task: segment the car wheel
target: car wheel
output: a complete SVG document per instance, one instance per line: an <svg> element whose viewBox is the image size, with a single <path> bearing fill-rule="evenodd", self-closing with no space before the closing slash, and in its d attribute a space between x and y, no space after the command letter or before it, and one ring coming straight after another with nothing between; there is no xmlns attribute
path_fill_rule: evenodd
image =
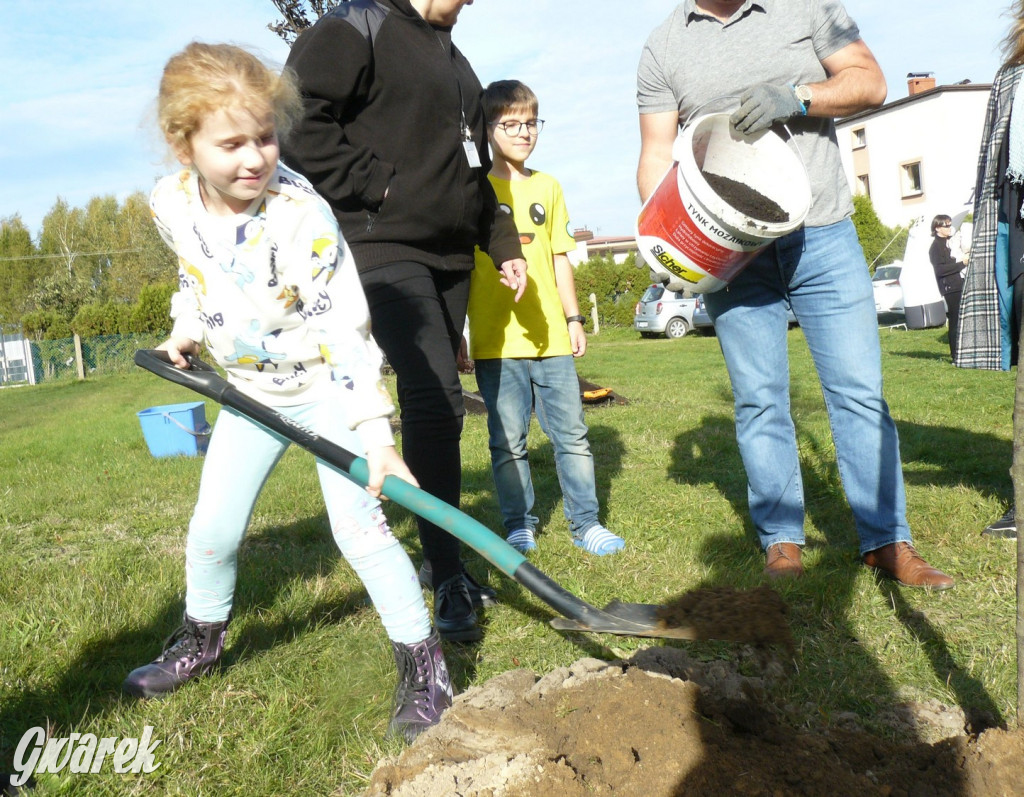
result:
<svg viewBox="0 0 1024 797"><path fill-rule="evenodd" d="M665 333L668 338L682 338L688 333L690 328L685 319L676 317L672 319L667 323Z"/></svg>

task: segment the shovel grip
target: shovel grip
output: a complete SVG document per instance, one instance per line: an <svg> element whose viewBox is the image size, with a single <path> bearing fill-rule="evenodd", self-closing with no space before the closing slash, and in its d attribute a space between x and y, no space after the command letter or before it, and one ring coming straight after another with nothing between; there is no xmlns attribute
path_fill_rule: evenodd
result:
<svg viewBox="0 0 1024 797"><path fill-rule="evenodd" d="M154 349L139 349L134 356L134 362L139 366L170 381L195 391L223 405L224 392L232 389L227 381L217 373L213 366L196 357L186 355L190 366L188 370L175 367L166 351Z"/></svg>

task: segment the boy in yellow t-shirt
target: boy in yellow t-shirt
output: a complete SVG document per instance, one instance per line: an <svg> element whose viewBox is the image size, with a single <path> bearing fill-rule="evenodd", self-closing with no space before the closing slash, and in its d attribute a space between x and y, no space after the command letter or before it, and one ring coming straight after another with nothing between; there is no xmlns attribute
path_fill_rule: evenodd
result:
<svg viewBox="0 0 1024 797"><path fill-rule="evenodd" d="M587 435L574 360L586 352L586 337L576 295L573 270L566 253L575 247L560 185L555 179L524 165L534 149L544 121L537 118L538 101L534 93L519 81L505 80L490 84L484 92L483 103L493 163L489 176L502 209L514 216L531 278L518 304L499 281L501 274L487 255L477 250L469 301L470 355L475 362L477 384L487 407L492 469L508 542L523 553L535 549L538 518L533 515L534 493L528 460L527 435L533 409L552 444L565 512L575 545L595 555L611 554L624 549L625 541L607 530L599 521L593 460Z"/></svg>

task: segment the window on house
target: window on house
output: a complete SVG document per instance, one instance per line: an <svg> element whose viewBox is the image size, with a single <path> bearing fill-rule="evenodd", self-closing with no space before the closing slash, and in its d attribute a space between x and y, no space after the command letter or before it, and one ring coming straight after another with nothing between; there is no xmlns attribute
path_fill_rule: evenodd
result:
<svg viewBox="0 0 1024 797"><path fill-rule="evenodd" d="M866 147L866 132L865 128L859 128L852 131L853 141L853 148L856 149Z"/></svg>
<svg viewBox="0 0 1024 797"><path fill-rule="evenodd" d="M870 197L870 186L869 177L867 174L857 175L857 194Z"/></svg>
<svg viewBox="0 0 1024 797"><path fill-rule="evenodd" d="M902 197L905 198L920 196L923 192L921 165L920 161L905 163L900 166L900 174Z"/></svg>

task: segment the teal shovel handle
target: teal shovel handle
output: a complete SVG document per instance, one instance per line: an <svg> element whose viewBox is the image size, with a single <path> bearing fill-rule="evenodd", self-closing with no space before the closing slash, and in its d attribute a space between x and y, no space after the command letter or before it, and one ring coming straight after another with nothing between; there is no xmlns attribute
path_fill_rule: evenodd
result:
<svg viewBox="0 0 1024 797"><path fill-rule="evenodd" d="M382 491L383 495L417 515L448 531L475 550L509 577L515 578L516 571L527 560L524 556L492 531L458 509L427 492L397 477L389 476L384 481ZM349 476L364 487L368 481L368 463L364 458L355 457L348 471Z"/></svg>
<svg viewBox="0 0 1024 797"><path fill-rule="evenodd" d="M598 609L569 592L527 561L525 557L502 538L460 510L417 487L394 476L387 476L382 487L383 495L450 533L471 547L507 576L513 579L573 622L556 626L568 630L580 630L628 635L657 636L661 634L654 621L646 617L639 622ZM305 449L361 486L366 486L369 474L366 460L341 447L244 394L229 384L213 367L197 358L189 358L190 369L178 369L170 361L166 352L158 350L138 350L134 358L136 364L164 378L193 390L237 411L275 433Z"/></svg>

